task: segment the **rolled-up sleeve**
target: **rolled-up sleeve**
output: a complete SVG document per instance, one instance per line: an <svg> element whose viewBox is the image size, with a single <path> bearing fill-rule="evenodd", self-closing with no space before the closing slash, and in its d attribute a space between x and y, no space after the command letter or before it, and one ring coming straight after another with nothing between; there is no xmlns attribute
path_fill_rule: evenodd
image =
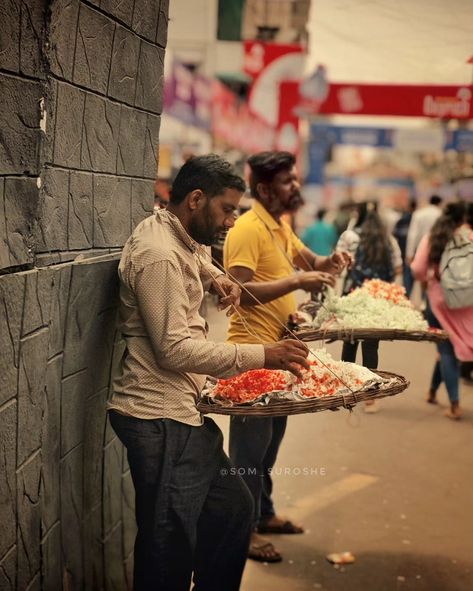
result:
<svg viewBox="0 0 473 591"><path fill-rule="evenodd" d="M141 315L158 365L172 371L194 373L226 378L241 372L263 367L265 358L263 345L236 344L216 343L192 337L188 323L189 300L181 270L170 261L164 260L144 266L135 276L134 289Z"/></svg>

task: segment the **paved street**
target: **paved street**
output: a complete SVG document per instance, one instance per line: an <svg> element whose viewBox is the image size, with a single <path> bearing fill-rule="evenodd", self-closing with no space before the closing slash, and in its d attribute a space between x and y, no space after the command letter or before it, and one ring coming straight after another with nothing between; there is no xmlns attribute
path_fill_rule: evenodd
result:
<svg viewBox="0 0 473 591"><path fill-rule="evenodd" d="M404 374L412 383L406 392L381 402L379 414L367 415L358 407L351 415L347 411L329 412L291 417L275 472L275 497L279 512L301 522L306 528L306 534L295 536L273 536L273 541L284 555L283 563L270 565L248 562L241 591L303 591L317 589L332 591L471 591L473 587L473 451L473 387L461 384L461 403L465 411L463 420L455 423L442 416L448 401L443 387L439 394L440 404L436 407L424 402L435 355L435 346L427 343L396 342L380 344L380 368ZM213 340L225 339L226 318L210 305L207 314ZM350 550L356 557L356 563L337 569L325 560L327 553ZM229 419L216 417L218 422L227 437ZM339 359L340 343L329 345L330 352Z"/></svg>

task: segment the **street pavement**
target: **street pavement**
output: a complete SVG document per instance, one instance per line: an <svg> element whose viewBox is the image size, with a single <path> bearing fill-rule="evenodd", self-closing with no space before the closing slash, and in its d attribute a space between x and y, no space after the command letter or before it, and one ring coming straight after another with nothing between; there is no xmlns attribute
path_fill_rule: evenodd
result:
<svg viewBox="0 0 473 591"><path fill-rule="evenodd" d="M274 479L275 499L278 513L300 522L306 529L305 535L269 536L284 557L283 563L269 565L248 561L241 591L307 591L317 589L331 591L473 591L473 387L461 384L461 403L465 417L457 423L442 416L449 402L443 386L439 392L439 403L436 407L425 402L436 351L432 343L402 342L381 343L379 368L405 375L411 382L409 389L391 398L381 400L379 414L366 414L360 406L351 413L345 410L290 417L286 434L275 469ZM209 302L207 313L211 340L225 340L226 317ZM327 553L351 551L357 560L351 565L336 567L326 560ZM228 444L228 418L213 415L223 432ZM340 357L341 343L326 346L336 359Z"/></svg>

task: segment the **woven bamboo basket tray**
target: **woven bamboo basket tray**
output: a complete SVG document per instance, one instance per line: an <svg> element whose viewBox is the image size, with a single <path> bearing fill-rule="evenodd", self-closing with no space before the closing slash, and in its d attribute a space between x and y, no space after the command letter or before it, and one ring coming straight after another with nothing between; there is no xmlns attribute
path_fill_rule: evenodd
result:
<svg viewBox="0 0 473 591"><path fill-rule="evenodd" d="M397 329L392 329L370 328L366 329L360 328L349 328L337 327L339 328L328 329L302 328L294 330L294 332L300 340L307 342L311 341L326 340L340 340L352 342L356 340L374 339L388 341L398 340L419 341L440 342L448 339L448 334L444 331L412 331Z"/></svg>
<svg viewBox="0 0 473 591"><path fill-rule="evenodd" d="M227 407L215 402L208 396L202 397L196 408L203 414L211 413L215 414L260 417L274 417L317 412L342 408L350 409L362 401L371 400L395 395L407 389L410 383L406 378L394 373L383 371L375 371L380 377L396 380L386 387L342 395L333 395L322 397L309 398L302 401L293 401L272 399L267 405L235 404Z"/></svg>

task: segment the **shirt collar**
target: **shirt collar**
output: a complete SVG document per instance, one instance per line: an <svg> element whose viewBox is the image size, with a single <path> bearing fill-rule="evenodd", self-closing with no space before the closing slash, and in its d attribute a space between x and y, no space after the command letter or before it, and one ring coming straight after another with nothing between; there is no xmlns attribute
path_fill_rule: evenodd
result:
<svg viewBox="0 0 473 591"><path fill-rule="evenodd" d="M254 199L252 206L252 208L255 213L265 224L270 230L276 230L274 231L280 230L282 226L278 223L266 209L258 200Z"/></svg>
<svg viewBox="0 0 473 591"><path fill-rule="evenodd" d="M165 209L158 209L155 214L158 220L169 225L171 229L175 236L179 239L193 252L197 252L198 245L190 236L184 228L179 218Z"/></svg>

